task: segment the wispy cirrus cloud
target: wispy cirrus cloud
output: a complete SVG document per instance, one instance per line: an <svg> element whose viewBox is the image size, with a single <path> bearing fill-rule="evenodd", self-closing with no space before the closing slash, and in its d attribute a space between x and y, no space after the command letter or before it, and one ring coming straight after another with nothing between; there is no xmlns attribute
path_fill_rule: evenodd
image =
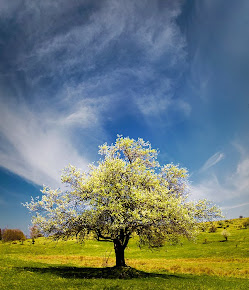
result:
<svg viewBox="0 0 249 290"><path fill-rule="evenodd" d="M0 166L36 184L48 184L57 186L60 179L61 170L70 163L85 169L89 161L87 157L80 154L79 149L74 145L75 139L71 131L76 125L86 130L98 127L98 114L96 108L92 109L89 103L79 104L78 109L72 113L70 110L66 112L61 112L51 111L33 112L25 103L21 103L17 106L3 100L0 110L1 119L0 128L1 143L0 148ZM82 139L82 147L88 143L89 139L85 141Z"/></svg>
<svg viewBox="0 0 249 290"><path fill-rule="evenodd" d="M37 65L42 66L46 73L69 73L66 69L70 69L70 73L74 73L78 68L81 71L94 69L95 66L98 66L100 61L105 62L102 57L103 53L108 61L111 56L114 62L118 61L122 61L121 56L127 57L131 51L137 59L136 66L142 61L150 64L164 57L169 61L168 66L173 65L178 65L184 60L186 55L185 46L185 39L176 23L176 19L181 12L181 1L167 1L163 4L149 1L132 1L120 2L108 0L100 3L97 1L84 1L80 4L72 3L70 6L67 1L54 1L53 5L45 1L39 5L32 5L32 1L25 1L27 8L18 14L18 24L22 24L25 27L31 25L26 17L32 12L35 21L33 26L23 32L29 39L29 45L18 54L19 67L27 71L32 71ZM40 24L46 20L49 25L54 24L49 31L47 24L46 26ZM78 9L85 9L84 17L80 17ZM111 54L115 44L117 50L115 55ZM34 37L39 30L40 32L39 37ZM61 29L66 23L67 25L65 30ZM134 58L130 54L131 62ZM51 20L56 19L56 22Z"/></svg>
<svg viewBox="0 0 249 290"><path fill-rule="evenodd" d="M40 13L48 11L48 3L42 4L37 7L33 5L27 5L26 14L32 12L36 21L34 27L27 36L30 40L29 46L19 52L16 62L19 69L24 71L28 79L33 86L38 86L48 77L55 81L59 79L66 84L69 79L83 85L91 83L102 90L106 96L115 94L117 98L128 98L144 116L155 116L166 111L171 107L177 106L179 111L186 112L186 106L182 106L182 102L174 103L173 92L176 80L182 72L182 66L185 62L186 53L185 46L185 39L178 26L176 20L181 12L181 1L166 1L162 3L147 1L135 1L118 2L114 1L92 2L87 1L80 5L73 4L70 9L76 12L80 8L87 11L84 18L71 19L70 10L66 1L62 1L58 12L57 5L49 5L49 12L43 14L44 20L37 17ZM54 27L51 27L51 31L42 29L39 37L30 37L31 33L40 29L40 21L46 21L50 23L53 16L57 21ZM169 77L165 72L162 79L161 73L166 70L163 64L167 64L167 68L175 71L174 77ZM64 24L68 16L68 23L66 31L60 29ZM25 16L21 16L19 21L26 26ZM180 66L180 73L176 73Z"/></svg>
<svg viewBox="0 0 249 290"><path fill-rule="evenodd" d="M197 199L202 198L206 198L215 202L219 203L226 212L235 208L244 207L244 212L248 213L248 208L245 206L249 204L248 198L249 180L249 156L248 151L245 155L246 149L241 145L237 146L240 150L240 152L243 147L242 153L240 159L235 166L224 178L220 172L216 173L212 172L211 175L207 175L201 178L200 181L192 185L191 193L192 197ZM215 161L219 159L219 155L217 155L212 162L208 162L211 164L215 163Z"/></svg>
<svg viewBox="0 0 249 290"><path fill-rule="evenodd" d="M248 206L249 204L249 202L244 203L230 206L223 206L222 209L227 210L238 208Z"/></svg>
<svg viewBox="0 0 249 290"><path fill-rule="evenodd" d="M248 181L249 175L248 171L249 157L247 160L239 162L237 166L236 170L226 177L225 182L217 174L213 174L200 180L201 181L192 186L192 196L195 198L207 198L216 202L228 201L237 197L248 197L249 179ZM246 165L247 170L238 170L244 162Z"/></svg>
<svg viewBox="0 0 249 290"><path fill-rule="evenodd" d="M221 152L217 152L211 156L204 164L201 168L200 171L202 172L207 170L215 165L225 158L225 154Z"/></svg>
<svg viewBox="0 0 249 290"><path fill-rule="evenodd" d="M115 121L122 114L130 114L131 107L145 118L160 116L171 107L176 107L187 116L192 107L185 101L175 100L173 94L174 87L180 76L186 55L185 38L178 26L177 19L181 12L182 1L114 1L110 0L98 1L70 1L62 0L34 2L30 0L22 0L9 3L0 0L0 11L5 27L9 28L2 40L2 48L0 89L1 93L0 123L0 166L23 177L32 182L39 184L45 183L52 184L57 182L60 170L70 162L83 168L90 160L90 149L84 150L81 146L89 146L89 140L99 144L108 133L104 131L107 120ZM175 72L170 77L165 71L165 67ZM120 112L120 103L125 104Z"/></svg>

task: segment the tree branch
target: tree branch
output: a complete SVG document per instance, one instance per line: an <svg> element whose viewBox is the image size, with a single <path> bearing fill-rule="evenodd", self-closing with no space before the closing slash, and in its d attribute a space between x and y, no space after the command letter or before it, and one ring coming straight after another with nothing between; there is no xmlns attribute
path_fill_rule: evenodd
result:
<svg viewBox="0 0 249 290"><path fill-rule="evenodd" d="M126 248L128 244L130 237L130 235L126 235L125 238L125 240L123 244L123 247Z"/></svg>
<svg viewBox="0 0 249 290"><path fill-rule="evenodd" d="M104 241L113 242L113 239L111 237L107 237L102 235L100 230L96 230L97 238L98 241Z"/></svg>

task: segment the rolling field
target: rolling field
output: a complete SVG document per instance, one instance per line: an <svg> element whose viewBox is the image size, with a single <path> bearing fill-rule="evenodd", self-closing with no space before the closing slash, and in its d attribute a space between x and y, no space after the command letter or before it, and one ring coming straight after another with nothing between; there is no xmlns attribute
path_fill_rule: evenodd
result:
<svg viewBox="0 0 249 290"><path fill-rule="evenodd" d="M73 240L56 242L49 239L41 238L37 239L34 245L27 239L23 245L19 242L11 243L0 243L0 289L134 289L249 289L249 228L245 229L241 226L244 219L236 219L220 223L216 222L217 232L209 233L210 224L206 224L207 230L199 235L196 243L183 240L179 245L166 245L158 250L138 249L136 238L131 239L126 250L126 262L131 268L127 269L129 275L110 269L115 263L114 251L111 243L88 240L82 245ZM229 232L228 241L221 235L224 228Z"/></svg>

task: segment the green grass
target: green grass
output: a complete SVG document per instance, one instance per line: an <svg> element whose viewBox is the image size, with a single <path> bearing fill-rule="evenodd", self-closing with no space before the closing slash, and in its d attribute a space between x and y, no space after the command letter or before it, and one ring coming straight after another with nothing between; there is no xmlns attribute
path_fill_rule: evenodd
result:
<svg viewBox="0 0 249 290"><path fill-rule="evenodd" d="M135 238L131 240L126 251L126 262L131 268L126 269L127 273L110 268L114 265L115 258L112 244L110 243L88 240L82 245L73 241L63 241L57 242L40 237L33 245L29 239L23 243L0 243L0 289L133 289L249 289L249 229L240 229L243 219L227 221L224 225L231 235L225 243L221 234L223 227L218 229L215 233L204 232L199 235L195 244L185 240L179 245L166 245L158 250L139 249Z"/></svg>

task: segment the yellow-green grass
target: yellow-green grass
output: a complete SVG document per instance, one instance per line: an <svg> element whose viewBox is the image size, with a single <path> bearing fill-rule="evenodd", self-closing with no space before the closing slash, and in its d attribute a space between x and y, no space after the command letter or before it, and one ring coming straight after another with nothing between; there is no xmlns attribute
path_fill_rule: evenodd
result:
<svg viewBox="0 0 249 290"><path fill-rule="evenodd" d="M161 259L127 259L127 262L130 266L139 270L156 273L154 272L180 273L201 275L203 274L220 276L249 278L249 258L239 258L235 259L215 258L171 259ZM30 261L55 265L63 265L81 267L96 267L94 268L110 266L109 267L115 266L115 259L111 258L106 261L106 259L102 257L68 255L69 256L59 255L19 255L18 260L26 262ZM17 259L17 257L8 256L13 259Z"/></svg>
<svg viewBox="0 0 249 290"><path fill-rule="evenodd" d="M109 277L105 267L112 267L116 263L112 244L110 243L88 240L82 245L73 240L56 242L45 238L38 238L33 246L30 240L25 241L23 245L19 242L15 243L0 243L0 289L122 289L249 289L249 229L244 229L240 227L244 219L229 220L214 233L202 232L194 243L184 240L179 245L166 245L158 250L138 249L136 238L132 238L126 251L126 261L129 266L138 270L141 275L132 279L128 279L124 282L116 277ZM231 235L226 242L221 233L225 226ZM219 226L218 222L214 224Z"/></svg>

